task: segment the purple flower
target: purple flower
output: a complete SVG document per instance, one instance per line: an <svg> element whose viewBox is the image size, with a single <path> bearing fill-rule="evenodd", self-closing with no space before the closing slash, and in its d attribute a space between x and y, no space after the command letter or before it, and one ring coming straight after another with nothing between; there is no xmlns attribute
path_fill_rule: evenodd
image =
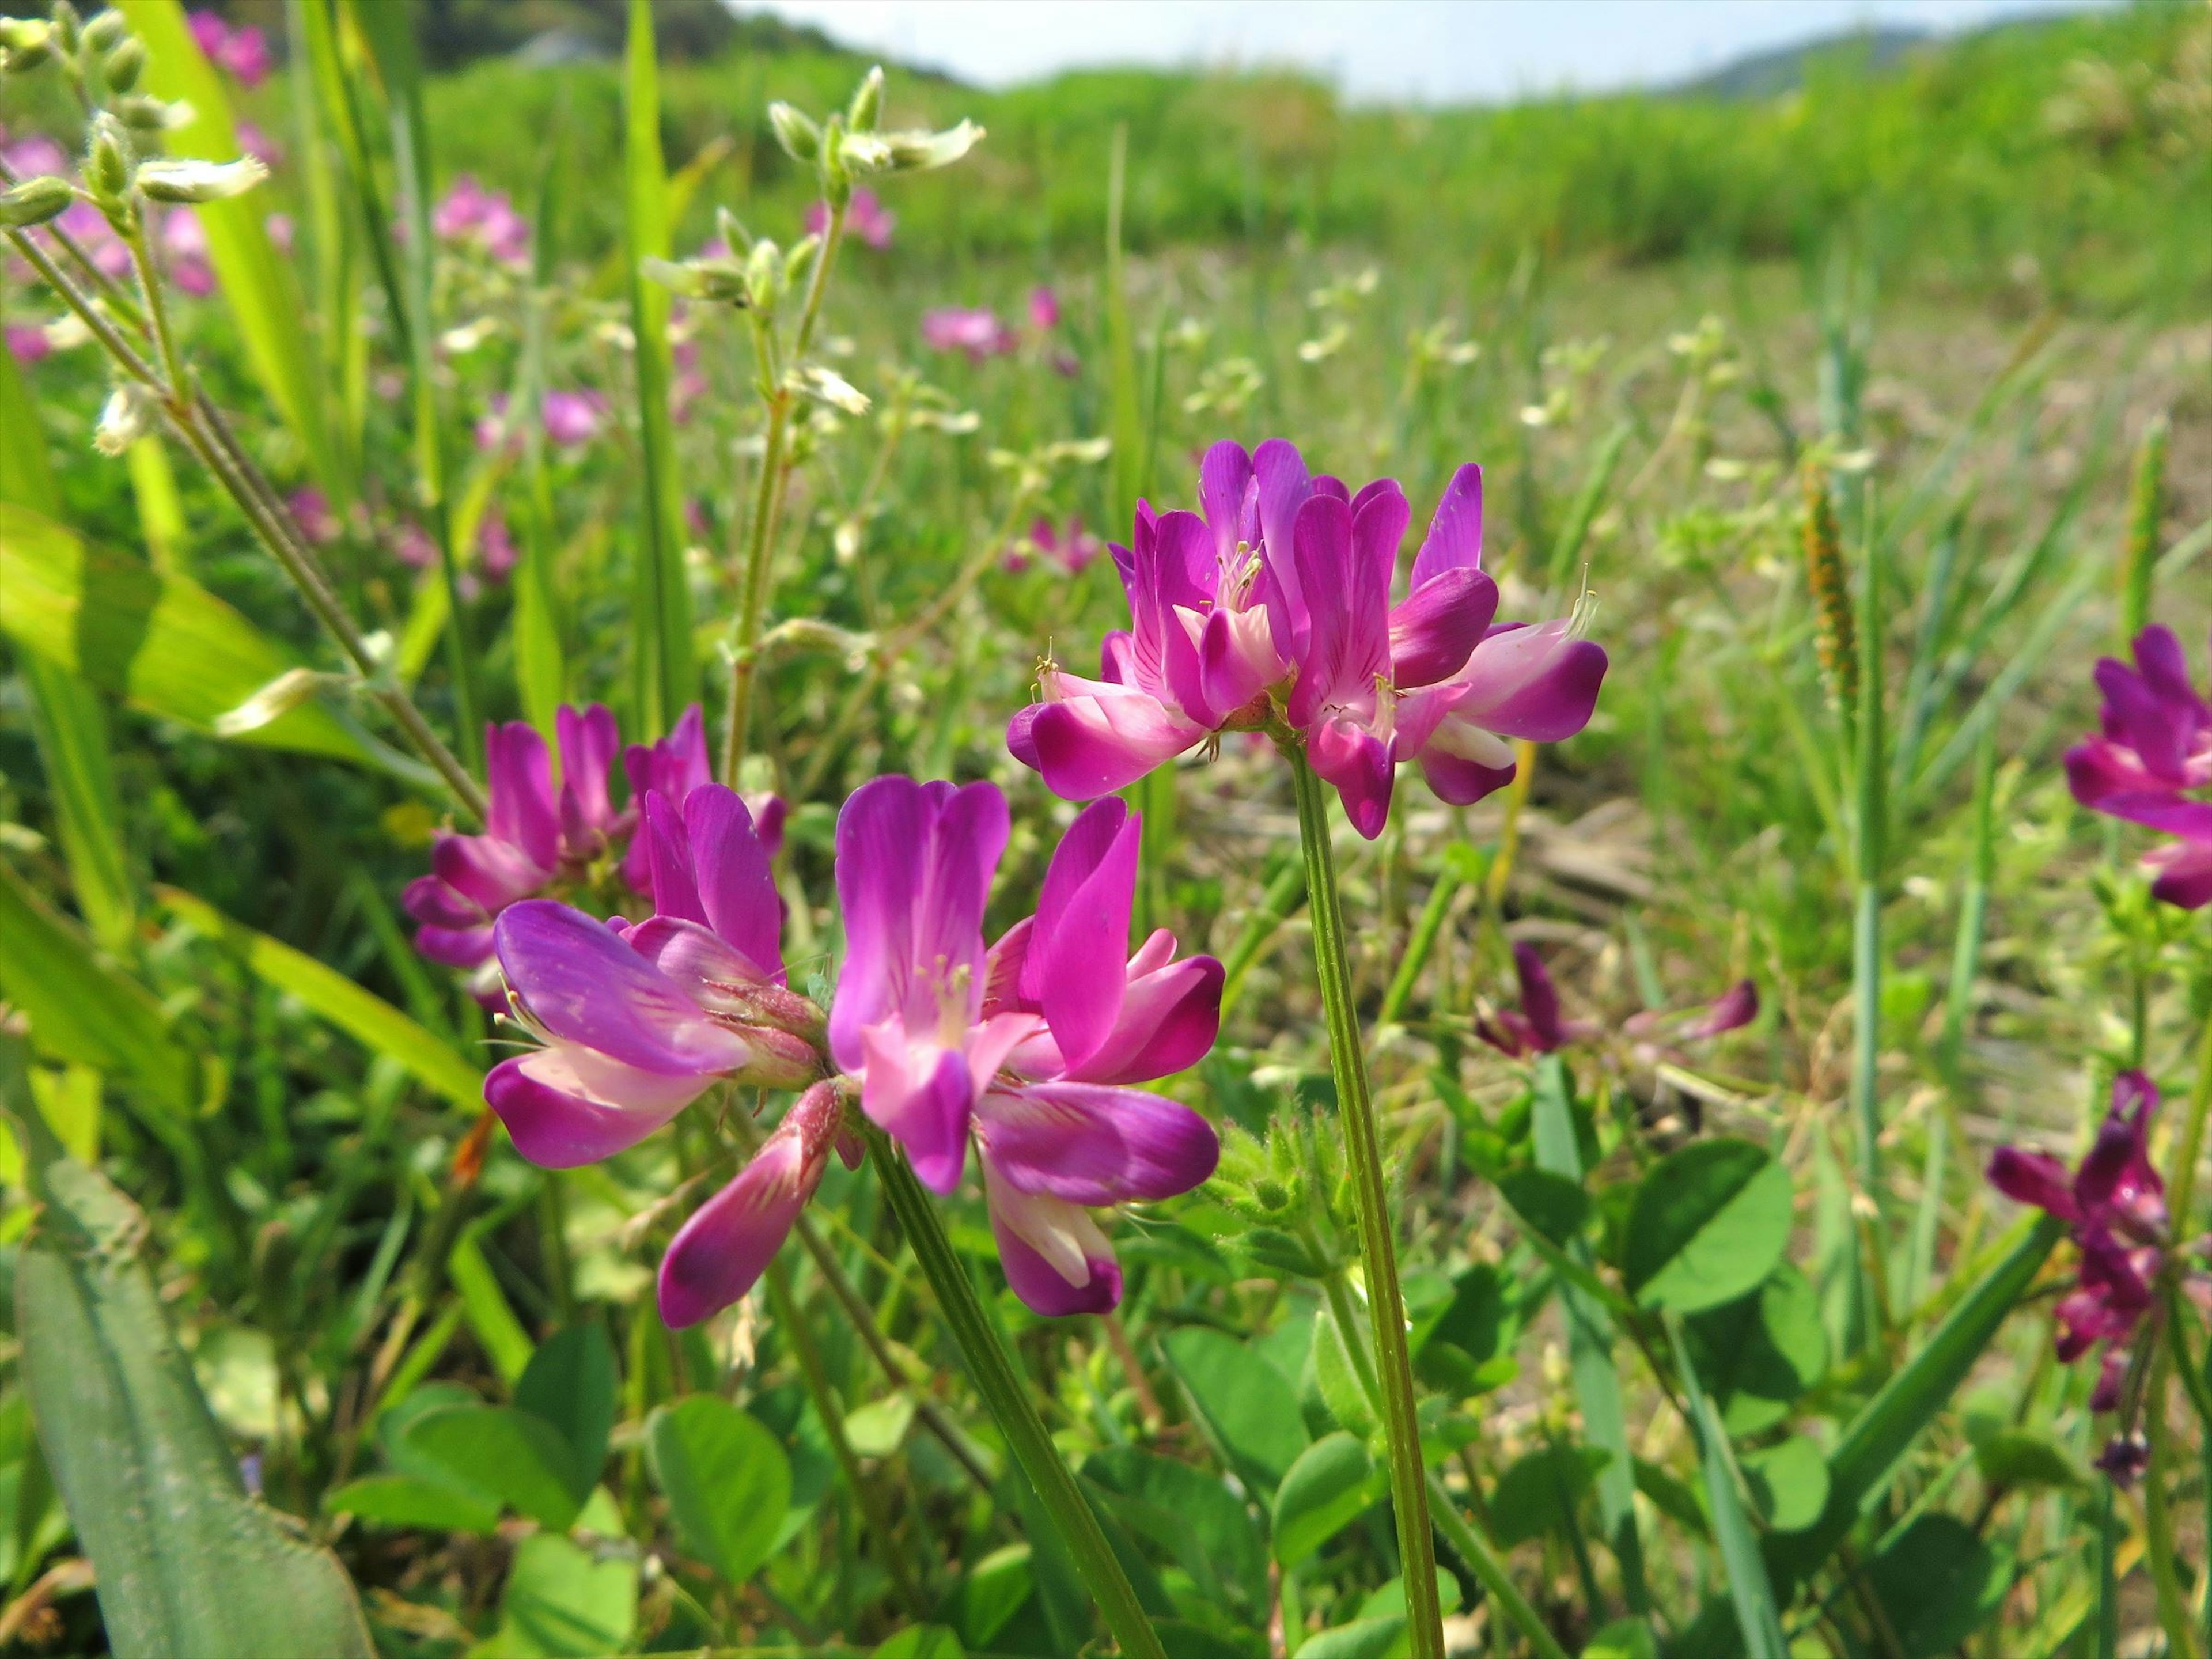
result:
<svg viewBox="0 0 2212 1659"><path fill-rule="evenodd" d="M1039 516L1031 528L1030 540L1041 554L1055 561L1070 576L1082 574L1103 550L1103 544L1085 528L1080 516L1070 515L1064 532L1056 529L1048 518Z"/></svg>
<svg viewBox="0 0 2212 1659"><path fill-rule="evenodd" d="M658 792L680 816L692 793L713 781L702 712L696 703L688 707L667 735L652 744L631 744L623 750L623 763L635 801L641 801ZM622 876L633 890L647 895L652 891L649 849L643 837L633 841L622 863ZM776 822L779 841L781 819L780 811Z"/></svg>
<svg viewBox="0 0 2212 1659"><path fill-rule="evenodd" d="M76 201L60 215L56 223L84 247L97 269L105 276L118 281L130 276L134 264L129 247L117 236L100 210L89 202Z"/></svg>
<svg viewBox="0 0 2212 1659"><path fill-rule="evenodd" d="M558 447L572 449L586 445L597 437L609 410L605 398L595 392L548 391L541 398L540 413L546 437Z"/></svg>
<svg viewBox="0 0 2212 1659"><path fill-rule="evenodd" d="M503 515L495 507L488 511L480 521L476 545L485 574L495 580L503 580L510 574L520 556Z"/></svg>
<svg viewBox="0 0 2212 1659"><path fill-rule="evenodd" d="M1019 346L1019 337L988 308L937 308L925 313L921 325L924 343L936 351L961 351L973 362L1012 353Z"/></svg>
<svg viewBox="0 0 2212 1659"><path fill-rule="evenodd" d="M1188 1107L1128 1085L1188 1067L1208 1051L1218 1026L1222 967L1211 957L1176 958L1173 936L1158 932L1132 957L1126 955L1140 824L1119 801L1101 801L1079 816L1049 865L1037 913L985 951L981 926L991 879L1008 835L1006 800L994 785L927 784L889 776L856 791L838 821L836 873L848 945L828 1028L832 1060L860 1082L862 1109L902 1143L923 1182L942 1193L957 1186L971 1133L978 1147L994 1233L1012 1287L1032 1310L1048 1315L1102 1310L1119 1302L1121 1272L1090 1208L1186 1192L1211 1175L1218 1151L1212 1128Z"/></svg>
<svg viewBox="0 0 2212 1659"><path fill-rule="evenodd" d="M846 223L848 231L874 249L882 250L890 246L896 221L872 190L861 186L854 190L847 209ZM811 235L825 234L830 214L827 202L817 200L811 204L805 216L805 229Z"/></svg>
<svg viewBox="0 0 2212 1659"><path fill-rule="evenodd" d="M294 491L287 499L288 507L300 532L316 545L327 545L338 538L343 528L325 494L317 486L307 485Z"/></svg>
<svg viewBox="0 0 2212 1659"><path fill-rule="evenodd" d="M2130 1070L2114 1079L2110 1108L2088 1152L2074 1171L2050 1155L2001 1146L1990 1157L1986 1177L2002 1194L2068 1222L2079 1252L2075 1287L2056 1305L2057 1357L2064 1363L2075 1361L2101 1343L2108 1345L2097 1393L2111 1407L2119 1403L2118 1377L2124 1374L2125 1346L2154 1303L2154 1282L2164 1267L2169 1240L2163 1183L2147 1155L2148 1122L2160 1099L2155 1087L2143 1073Z"/></svg>
<svg viewBox="0 0 2212 1659"><path fill-rule="evenodd" d="M2107 657L2098 661L2094 678L2103 697L2100 734L2075 747L2064 759L2075 799L2087 808L2141 824L2175 838L2147 854L2142 863L2154 873L2153 893L2160 900L2191 910L2212 902L2212 801L2200 797L2212 787L2212 705L2190 683L2185 654L2172 629L2153 624L2134 641L2135 668Z"/></svg>
<svg viewBox="0 0 2212 1659"><path fill-rule="evenodd" d="M70 160L60 144L46 135L33 133L0 144L0 157L20 178L45 175L65 175L70 170Z"/></svg>
<svg viewBox="0 0 2212 1659"><path fill-rule="evenodd" d="M1061 319L1061 308L1055 290L1048 285L1038 285L1031 289L1028 300L1028 313L1031 327L1040 333L1048 333L1058 327Z"/></svg>
<svg viewBox="0 0 2212 1659"><path fill-rule="evenodd" d="M248 91L258 87L274 70L274 60L265 34L259 27L249 25L234 27L214 12L204 9L192 11L187 17L188 26L203 55L215 66L229 73Z"/></svg>
<svg viewBox="0 0 2212 1659"><path fill-rule="evenodd" d="M477 971L490 961L495 949L493 922L508 908L544 890L562 874L574 874L599 856L627 826L611 802L606 782L619 739L613 714L602 705L580 712L564 705L556 717L562 777L556 793L544 738L526 722L487 726L486 744L489 809L484 832L471 836L442 832L433 845L432 872L409 884L402 907L421 925L415 943L422 955L456 969Z"/></svg>
<svg viewBox="0 0 2212 1659"><path fill-rule="evenodd" d="M602 922L567 905L537 898L509 905L494 927L497 956L517 1018L544 1045L497 1066L486 1080L486 1097L525 1157L545 1167L573 1167L626 1150L724 1077L764 1087L796 1087L820 1072L813 1044L773 1021L806 1024L812 1006L781 990L781 914L767 856L735 792L708 785L680 818L664 797L647 796L640 836L650 842L656 915L642 923Z"/></svg>
<svg viewBox="0 0 2212 1659"><path fill-rule="evenodd" d="M511 265L527 264L530 253L531 229L504 192L485 190L471 173L458 175L447 192L433 211L433 233L448 242L480 248L497 261Z"/></svg>
<svg viewBox="0 0 2212 1659"><path fill-rule="evenodd" d="M1516 942L1512 951L1519 985L1520 1008L1498 1010L1494 1019L1479 1017L1474 1024L1477 1036L1510 1059L1557 1051L1575 1037L1587 1034L1589 1028L1563 1020L1558 992L1538 951L1527 942Z"/></svg>
<svg viewBox="0 0 2212 1659"><path fill-rule="evenodd" d="M282 164L283 155L281 149L258 125L249 120L240 120L237 126L237 137L240 149L273 170Z"/></svg>
<svg viewBox="0 0 2212 1659"><path fill-rule="evenodd" d="M39 325L10 324L5 327L6 345L12 357L19 363L27 365L41 361L51 353L52 348L45 330Z"/></svg>
<svg viewBox="0 0 2212 1659"><path fill-rule="evenodd" d="M160 240L167 263L169 276L179 291L195 297L204 297L214 291L216 283L205 229L196 213L188 208L173 208L164 216L160 225Z"/></svg>

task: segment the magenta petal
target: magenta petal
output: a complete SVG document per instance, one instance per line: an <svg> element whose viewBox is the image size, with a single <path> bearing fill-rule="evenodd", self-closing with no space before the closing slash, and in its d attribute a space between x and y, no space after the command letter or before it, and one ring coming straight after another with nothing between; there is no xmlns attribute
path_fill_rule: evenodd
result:
<svg viewBox="0 0 2212 1659"><path fill-rule="evenodd" d="M1443 495L1414 563L1411 579L1415 588L1450 569L1480 569L1483 523L1482 473L1480 465L1466 465L1457 469Z"/></svg>
<svg viewBox="0 0 2212 1659"><path fill-rule="evenodd" d="M1711 1005L1704 1016L1685 1025L1678 1035L1685 1040L1708 1038L1746 1025L1757 1017L1759 1003L1754 983L1747 977L1734 985Z"/></svg>
<svg viewBox="0 0 2212 1659"><path fill-rule="evenodd" d="M559 861L559 819L551 780L550 762L544 738L532 726L520 721L486 726L486 771L489 806L485 826L488 836L515 845L534 862L550 871Z"/></svg>
<svg viewBox="0 0 2212 1659"><path fill-rule="evenodd" d="M744 1297L769 1265L819 1182L826 1158L826 1148L810 1158L799 1137L780 1134L772 1136L741 1172L688 1219L670 1243L659 1271L658 1299L662 1319L670 1328L681 1328L700 1322Z"/></svg>
<svg viewBox="0 0 2212 1659"><path fill-rule="evenodd" d="M1224 964L1211 956L1196 956L1142 974L1132 973L1114 1030L1080 1066L1068 1067L1070 1080L1115 1085L1146 1081L1169 1076L1194 1066L1211 1050L1218 1031L1220 1002L1224 979Z"/></svg>
<svg viewBox="0 0 2212 1659"><path fill-rule="evenodd" d="M571 1168L592 1163L628 1149L667 1121L709 1085L708 1077L672 1078L627 1067L583 1050L563 1047L544 1049L503 1061L486 1077L485 1100L504 1123L520 1155L543 1168Z"/></svg>
<svg viewBox="0 0 2212 1659"><path fill-rule="evenodd" d="M1582 731L1591 715L1607 665L1605 651L1589 641L1567 638L1564 620L1529 628L1495 630L1478 647L1455 682L1468 688L1455 712L1462 719L1506 737L1547 743L1561 741Z"/></svg>
<svg viewBox="0 0 2212 1659"><path fill-rule="evenodd" d="M1086 807L1064 836L1047 871L1021 978L1022 998L1041 1009L1068 1066L1079 1066L1108 1038L1121 1009L1142 821L1118 799L1108 798Z"/></svg>
<svg viewBox="0 0 2212 1659"><path fill-rule="evenodd" d="M1497 586L1486 574L1470 567L1445 572L1416 586L1407 599L1392 610L1388 619L1392 683L1403 692L1434 684L1459 672L1492 623L1498 602Z"/></svg>
<svg viewBox="0 0 2212 1659"><path fill-rule="evenodd" d="M1212 445L1200 460L1200 498L1203 515L1212 534L1216 556L1224 562L1235 553L1244 502L1255 477L1252 459L1239 444L1227 439Z"/></svg>
<svg viewBox="0 0 2212 1659"><path fill-rule="evenodd" d="M495 952L494 929L489 923L472 927L453 927L427 925L417 930L415 939L416 950L426 958L448 967L466 970L478 968L491 960Z"/></svg>
<svg viewBox="0 0 2212 1659"><path fill-rule="evenodd" d="M1111 1254L1088 1258L1089 1283L1079 1286L1070 1283L1006 1224L994 1211L992 1215L993 1231L1009 1286L1030 1310L1045 1317L1108 1313L1119 1304L1122 1291L1122 1276L1117 1262Z"/></svg>
<svg viewBox="0 0 2212 1659"><path fill-rule="evenodd" d="M1540 954L1528 943L1515 943L1512 951L1521 995L1521 1012L1535 1045L1547 1053L1564 1045L1566 1038L1557 989Z"/></svg>
<svg viewBox="0 0 2212 1659"><path fill-rule="evenodd" d="M912 909L921 885L929 817L921 789L910 777L888 776L873 780L852 794L840 812L836 836L836 878L844 921L846 949L830 1018L832 1055L842 1070L858 1073L866 1063L862 1030L878 1024L902 1005L912 956Z"/></svg>
<svg viewBox="0 0 2212 1659"><path fill-rule="evenodd" d="M1006 744L1009 751L1018 762L1035 771L1042 771L1042 763L1034 736L1035 721L1045 705L1030 705L1017 712L1009 720L1006 734Z"/></svg>
<svg viewBox="0 0 2212 1659"><path fill-rule="evenodd" d="M988 1160L984 1162L985 1188L993 1231L1010 1287L1030 1309L1046 1316L1106 1312L1120 1302L1122 1286L1121 1274L1109 1243L1081 1207L1045 1195L1024 1194L1009 1184Z"/></svg>
<svg viewBox="0 0 2212 1659"><path fill-rule="evenodd" d="M750 812L735 792L718 784L698 788L685 804L684 817L705 921L716 933L776 981L783 977L780 944L781 907L775 885L769 854L755 830Z"/></svg>
<svg viewBox="0 0 2212 1659"><path fill-rule="evenodd" d="M1030 729L1038 769L1048 786L1064 799L1088 800L1118 791L1195 744L1205 735L1201 728L1179 719L1152 697L1139 693L1111 696L1085 696L1039 707Z"/></svg>
<svg viewBox="0 0 2212 1659"><path fill-rule="evenodd" d="M539 890L551 876L550 866L536 863L520 846L490 835L465 836L447 834L438 836L433 846L432 867L436 877L489 915Z"/></svg>
<svg viewBox="0 0 2212 1659"><path fill-rule="evenodd" d="M2010 1199L2043 1209L2065 1221L2079 1220L2081 1212L2074 1195L2071 1173L2062 1163L2048 1155L2006 1146L1998 1147L1992 1154L1984 1173L1990 1184Z"/></svg>
<svg viewBox="0 0 2212 1659"><path fill-rule="evenodd" d="M483 908L435 875L424 875L410 883L402 896L402 908L413 921L449 928L487 925L489 919Z"/></svg>
<svg viewBox="0 0 2212 1659"><path fill-rule="evenodd" d="M564 703L556 712L556 733L561 761L564 802L573 798L582 827L603 832L613 822L614 813L608 791L608 777L620 748L619 732L612 712L601 704L593 704L580 712Z"/></svg>
<svg viewBox="0 0 2212 1659"><path fill-rule="evenodd" d="M1470 805L1511 781L1516 768L1510 765L1501 768L1492 767L1431 746L1420 751L1420 763L1424 776L1438 799L1451 805Z"/></svg>
<svg viewBox="0 0 2212 1659"><path fill-rule="evenodd" d="M918 1178L933 1190L943 1194L957 1188L963 1169L975 1088L964 1054L951 1048L908 1054L902 1034L872 1030L865 1034L867 1058L861 1103L868 1116L902 1145Z"/></svg>
<svg viewBox="0 0 2212 1659"><path fill-rule="evenodd" d="M1046 1194L1085 1206L1164 1199L1189 1191L1210 1177L1219 1158L1218 1137L1204 1118L1184 1105L1149 1091L1075 1082L1050 1082L987 1091L976 1106L976 1134L996 1174L1025 1193Z"/></svg>
<svg viewBox="0 0 2212 1659"><path fill-rule="evenodd" d="M704 1008L735 1012L739 1006L726 988L752 986L772 982L770 971L744 955L713 931L699 924L672 917L654 916L626 931L623 941L665 974Z"/></svg>
<svg viewBox="0 0 2212 1659"><path fill-rule="evenodd" d="M2159 849L2144 860L2155 873L2151 892L2157 900L2185 909L2198 909L2212 903L2212 840L2200 842L2185 842Z"/></svg>
<svg viewBox="0 0 2212 1659"><path fill-rule="evenodd" d="M1328 719L1314 727L1308 736L1308 758L1316 774L1337 788L1348 820L1363 839L1375 840L1388 821L1395 769L1395 746L1350 721Z"/></svg>
<svg viewBox="0 0 2212 1659"><path fill-rule="evenodd" d="M683 815L669 798L656 790L644 795L642 805L642 826L639 833L647 848L654 912L703 925L708 921L692 863L689 836Z"/></svg>
<svg viewBox="0 0 2212 1659"><path fill-rule="evenodd" d="M674 1076L703 1076L736 1068L750 1053L744 1040L712 1021L674 982L602 923L581 912L550 901L526 901L505 910L495 927L495 938L502 970L531 1017L557 1038L588 1047L631 1067Z"/></svg>

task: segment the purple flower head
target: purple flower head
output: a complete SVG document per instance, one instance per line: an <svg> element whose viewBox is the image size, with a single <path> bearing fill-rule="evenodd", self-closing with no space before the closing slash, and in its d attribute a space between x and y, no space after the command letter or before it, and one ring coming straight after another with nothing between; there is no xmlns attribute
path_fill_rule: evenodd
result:
<svg viewBox="0 0 2212 1659"><path fill-rule="evenodd" d="M2212 786L2212 703L2191 685L2180 643L2170 629L2153 624L2133 641L2134 668L2109 657L2098 662L2094 677L2101 694L2100 732L2071 750L2064 758L2069 783L2077 802L2093 810L2141 824L2174 838L2148 854L2143 864L2154 872L2154 896L2165 902L2191 910L2212 902L2212 801L2202 797Z"/></svg>
<svg viewBox="0 0 2212 1659"><path fill-rule="evenodd" d="M2149 1452L2147 1439L2140 1435L2125 1435L2112 1437L2094 1461L2094 1467L2106 1474L2115 1486L2124 1490L2130 1487L2148 1466Z"/></svg>
<svg viewBox="0 0 2212 1659"><path fill-rule="evenodd" d="M36 325L9 323L6 325L5 334L8 350L15 362L27 366L40 362L51 354L52 348L45 329Z"/></svg>
<svg viewBox="0 0 2212 1659"><path fill-rule="evenodd" d="M274 58L264 31L252 25L234 27L212 11L203 9L189 13L187 23L197 46L210 63L232 75L248 91L258 87L274 71Z"/></svg>
<svg viewBox="0 0 2212 1659"><path fill-rule="evenodd" d="M1106 1310L1120 1300L1121 1270L1090 1209L1186 1192L1210 1176L1219 1152L1212 1127L1185 1106L1131 1085L1188 1067L1208 1052L1218 1028L1223 969L1211 957L1177 959L1173 935L1156 932L1132 957L1127 948L1140 823L1119 800L1100 801L1079 817L1048 866L1037 911L984 951L981 918L1007 828L1005 800L993 785L948 786L885 777L855 793L839 819L837 872L849 945L830 1024L832 1059L860 1080L863 1110L902 1142L921 1179L941 1193L957 1185L971 1133L977 1146L994 1230L1011 1286L1030 1308L1047 1316Z"/></svg>
<svg viewBox="0 0 2212 1659"><path fill-rule="evenodd" d="M855 189L847 207L846 225L848 232L878 252L890 246L896 221L873 191L865 186ZM830 217L829 204L819 199L810 204L805 217L805 228L809 234L820 235L827 232Z"/></svg>
<svg viewBox="0 0 2212 1659"><path fill-rule="evenodd" d="M978 362L993 356L1006 355L1018 349L1020 337L987 307L937 308L925 313L921 325L923 341L931 349L942 352L958 351Z"/></svg>
<svg viewBox="0 0 2212 1659"><path fill-rule="evenodd" d="M496 260L510 265L526 264L530 252L530 228L504 192L485 190L471 174L459 174L445 196L437 204L432 215L432 231L441 239L457 245L479 248Z"/></svg>
<svg viewBox="0 0 2212 1659"><path fill-rule="evenodd" d="M702 716L698 705L689 706L665 737L651 744L631 744L623 751L623 764L635 801L641 802L649 794L658 793L681 815L692 793L712 781ZM650 854L644 838L634 839L623 862L622 875L636 892L651 893Z"/></svg>
<svg viewBox="0 0 2212 1659"><path fill-rule="evenodd" d="M1028 300L1028 315L1032 328L1039 333L1048 333L1059 327L1061 319L1061 308L1056 291L1049 285L1040 285L1031 289Z"/></svg>
<svg viewBox="0 0 2212 1659"><path fill-rule="evenodd" d="M433 960L465 970L482 970L495 954L494 921L510 907L542 891L563 874L573 874L601 854L623 826L609 799L606 780L619 742L613 715L602 705L580 711L564 705L556 718L562 780L556 791L547 746L537 730L523 721L486 726L489 811L483 833L469 836L442 832L433 845L432 872L409 884L402 905L417 924L416 949Z"/></svg>
<svg viewBox="0 0 2212 1659"><path fill-rule="evenodd" d="M546 437L561 448L571 449L587 445L598 436L609 410L606 399L597 392L548 391L541 398L540 413Z"/></svg>
<svg viewBox="0 0 2212 1659"><path fill-rule="evenodd" d="M43 134L33 133L0 143L0 158L20 177L44 175L66 175L70 167L69 157L58 142Z"/></svg>
<svg viewBox="0 0 2212 1659"><path fill-rule="evenodd" d="M1025 541L1009 552L1006 568L1017 570L1027 568L1030 550L1055 562L1067 575L1080 575L1104 550L1103 543L1086 529L1079 515L1071 514L1063 531L1047 516L1040 515L1032 525Z"/></svg>
<svg viewBox="0 0 2212 1659"><path fill-rule="evenodd" d="M511 573L520 555L503 514L495 507L486 513L480 521L476 546L485 574L495 580L503 580Z"/></svg>
<svg viewBox="0 0 2212 1659"><path fill-rule="evenodd" d="M1760 1004L1754 982L1747 978L1737 981L1711 1004L1705 1012L1686 1024L1677 1035L1685 1041L1709 1038L1746 1026L1757 1018Z"/></svg>
<svg viewBox="0 0 2212 1659"><path fill-rule="evenodd" d="M283 150L270 136L256 124L249 120L240 120L236 127L240 149L272 170L282 165Z"/></svg>
<svg viewBox="0 0 2212 1659"><path fill-rule="evenodd" d="M1511 1059L1555 1052L1573 1039L1587 1034L1587 1027L1564 1020L1557 989L1538 951L1527 942L1516 942L1513 953L1520 997L1519 1009L1501 1009L1492 1018L1478 1018L1474 1030L1482 1040Z"/></svg>
<svg viewBox="0 0 2212 1659"><path fill-rule="evenodd" d="M813 1044L791 1030L811 1007L781 989L781 915L767 855L736 793L712 785L696 793L684 817L658 794L645 799L640 834L651 846L655 915L637 926L604 922L551 900L527 900L507 907L494 927L498 958L517 1018L544 1046L500 1064L487 1079L485 1096L525 1157L546 1167L568 1167L608 1157L635 1144L723 1077L766 1087L796 1087L819 1073Z"/></svg>
<svg viewBox="0 0 2212 1659"><path fill-rule="evenodd" d="M307 485L294 491L287 499L288 507L300 531L315 545L326 545L337 540L343 529L325 494L317 486Z"/></svg>

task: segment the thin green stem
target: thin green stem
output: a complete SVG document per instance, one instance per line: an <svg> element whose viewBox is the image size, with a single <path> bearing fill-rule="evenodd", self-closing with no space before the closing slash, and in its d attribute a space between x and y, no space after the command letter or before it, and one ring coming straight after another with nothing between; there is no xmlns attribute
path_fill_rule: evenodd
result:
<svg viewBox="0 0 2212 1659"><path fill-rule="evenodd" d="M1859 1136L1860 1183L1874 1213L1869 1231L1878 1253L1886 1243L1883 1228L1879 1071L1882 963L1881 902L1885 850L1887 763L1883 732L1881 556L1879 543L1868 534L1857 632L1860 649L1855 762L1857 789L1853 826L1854 909L1852 965L1855 1047L1851 1090ZM1863 1341L1878 1340L1881 1327L1869 1285L1862 1283L1860 1336ZM1879 1258L1871 1267L1875 1280L1882 1279L1885 1267Z"/></svg>
<svg viewBox="0 0 2212 1659"><path fill-rule="evenodd" d="M1414 1390L1395 1250L1389 1194L1354 1001L1342 908L1337 888L1324 787L1299 747L1285 742L1297 796L1316 969L1325 1011L1331 1062L1356 1201L1403 1577L1414 1659L1443 1659L1442 1614L1435 1583L1435 1559Z"/></svg>
<svg viewBox="0 0 2212 1659"><path fill-rule="evenodd" d="M886 1195L965 1362L972 1381L989 1407L1116 1642L1133 1659L1165 1659L1164 1650L1091 1507L1062 1461L952 1249L932 1202L900 1152L881 1131L869 1123L862 1128Z"/></svg>
<svg viewBox="0 0 2212 1659"><path fill-rule="evenodd" d="M1565 1650L1544 1622L1541 1614L1515 1584L1501 1556L1475 1527L1460 1512L1439 1476L1431 1470L1425 1476L1430 1508L1436 1526L1449 1547L1483 1583L1486 1593L1509 1624L1519 1630L1540 1659L1569 1659Z"/></svg>

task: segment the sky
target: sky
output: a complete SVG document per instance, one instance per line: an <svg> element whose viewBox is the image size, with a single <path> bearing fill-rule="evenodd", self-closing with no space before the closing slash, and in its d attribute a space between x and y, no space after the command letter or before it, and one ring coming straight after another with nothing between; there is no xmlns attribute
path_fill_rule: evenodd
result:
<svg viewBox="0 0 2212 1659"><path fill-rule="evenodd" d="M1955 31L2027 13L2075 10L2101 0L740 0L741 7L815 24L844 43L996 88L1070 67L1135 64L1166 67L1290 64L1328 76L1352 98L1364 101L1501 101L1528 94L1666 85L1713 70L1748 53L1876 23Z"/></svg>

